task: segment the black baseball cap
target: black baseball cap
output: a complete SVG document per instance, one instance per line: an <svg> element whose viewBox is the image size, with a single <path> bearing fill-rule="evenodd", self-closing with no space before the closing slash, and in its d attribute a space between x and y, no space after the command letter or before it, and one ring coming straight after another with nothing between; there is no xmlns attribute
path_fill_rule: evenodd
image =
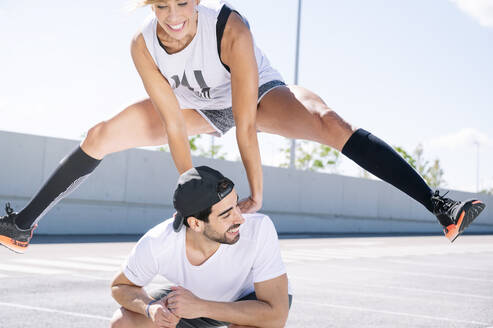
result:
<svg viewBox="0 0 493 328"><path fill-rule="evenodd" d="M233 190L234 184L231 180L225 177L218 171L206 166L195 167L183 173L178 180L173 199L173 205L177 212L174 219L173 228L176 232L180 231L186 218L208 208L222 200L225 197ZM225 184L220 191L218 187L221 184Z"/></svg>

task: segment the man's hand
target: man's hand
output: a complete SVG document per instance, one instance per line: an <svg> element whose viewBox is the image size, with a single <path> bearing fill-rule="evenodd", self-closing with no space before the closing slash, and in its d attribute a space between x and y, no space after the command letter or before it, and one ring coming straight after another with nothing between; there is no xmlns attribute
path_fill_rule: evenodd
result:
<svg viewBox="0 0 493 328"><path fill-rule="evenodd" d="M204 301L196 296L191 292L183 287L178 286L176 287L171 287L172 292L168 294L167 299L167 306L170 311L175 315L181 318L191 319L200 317L204 316L202 314L204 305Z"/></svg>
<svg viewBox="0 0 493 328"><path fill-rule="evenodd" d="M180 317L177 316L169 311L165 304L164 300L155 303L150 306L149 312L151 319L155 324L159 328L175 328L180 320Z"/></svg>
<svg viewBox="0 0 493 328"><path fill-rule="evenodd" d="M239 201L238 206L239 206L242 213L254 213L261 209L262 204L262 200L256 200L254 199L250 196Z"/></svg>

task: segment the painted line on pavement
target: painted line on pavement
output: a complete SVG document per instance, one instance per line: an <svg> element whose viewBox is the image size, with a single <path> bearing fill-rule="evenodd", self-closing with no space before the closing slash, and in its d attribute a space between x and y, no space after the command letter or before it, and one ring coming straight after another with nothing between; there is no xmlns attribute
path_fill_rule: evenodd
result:
<svg viewBox="0 0 493 328"><path fill-rule="evenodd" d="M44 274L65 274L69 273L68 271L56 269L49 269L30 266L23 265L3 264L4 263L0 264L0 271L10 271L27 273Z"/></svg>
<svg viewBox="0 0 493 328"><path fill-rule="evenodd" d="M374 269L368 268L354 267L338 265L325 265L324 268L340 269L348 271L364 271L380 273L386 273L406 275L428 277L432 278L449 279L465 280L472 281L485 282L492 283L493 279L473 278L461 276L453 275L449 275L429 274L416 272L402 271L390 270Z"/></svg>
<svg viewBox="0 0 493 328"><path fill-rule="evenodd" d="M373 298L388 299L399 300L403 301L418 300L422 303L423 298L417 296L413 297L405 296L395 296L386 294L370 293L371 292L365 293L359 292L346 290L344 289L331 287L330 292L333 293L348 295L354 295L362 297ZM311 287L303 287L303 291L308 291L319 292L321 288Z"/></svg>
<svg viewBox="0 0 493 328"><path fill-rule="evenodd" d="M83 274L74 273L70 275L72 276L72 277L88 279L89 280L98 280L110 282L112 281L113 277L108 277L108 278L96 276Z"/></svg>
<svg viewBox="0 0 493 328"><path fill-rule="evenodd" d="M408 291L419 292L423 292L439 294L455 296L466 297L478 298L485 299L493 299L493 297L491 296L463 293L452 292L442 291L430 289L426 289L407 287L395 286L383 284L369 284L353 282L349 283L336 280L324 279L303 278L303 277L289 275L289 279L309 281L312 282L321 283L325 282L346 285L354 287L360 286L374 288L378 288L395 289Z"/></svg>
<svg viewBox="0 0 493 328"><path fill-rule="evenodd" d="M488 269L480 268L459 266L447 264L435 263L420 262L416 261L402 260L398 260L389 259L387 262L403 264L408 264L422 266L426 266L444 268L449 268L461 270L468 270L473 271L486 272L490 273L493 272L493 268L489 270Z"/></svg>
<svg viewBox="0 0 493 328"><path fill-rule="evenodd" d="M125 262L121 260L114 258L94 257L71 257L66 259L71 260L77 261L94 263L101 264L120 266Z"/></svg>
<svg viewBox="0 0 493 328"><path fill-rule="evenodd" d="M95 315L86 314L66 311L47 308L37 307L20 304L1 302L0 301L0 306L6 306L19 308L38 311L51 313L55 313L65 315L86 318L103 320L108 321L112 320L110 319L112 318Z"/></svg>
<svg viewBox="0 0 493 328"><path fill-rule="evenodd" d="M50 266L60 267L64 268L79 269L86 270L103 271L116 272L118 269L118 267L92 264L72 262L55 260L31 259L19 259L13 261L20 263L32 264Z"/></svg>
<svg viewBox="0 0 493 328"><path fill-rule="evenodd" d="M487 323L474 321L451 319L443 317L430 316L426 315L408 313L402 312L398 312L372 309L357 307L340 305L324 303L320 303L305 301L296 301L297 304L303 304L321 306L354 311L369 312L401 316L412 317L416 318L433 320L438 321L445 321L457 323L462 323L482 325L487 326L491 325L491 323Z"/></svg>

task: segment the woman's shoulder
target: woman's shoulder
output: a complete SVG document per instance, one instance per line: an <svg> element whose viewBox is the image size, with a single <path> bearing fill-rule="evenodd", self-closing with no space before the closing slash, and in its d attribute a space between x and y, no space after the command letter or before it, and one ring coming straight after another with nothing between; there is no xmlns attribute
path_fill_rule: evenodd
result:
<svg viewBox="0 0 493 328"><path fill-rule="evenodd" d="M156 38L155 34L156 30L157 21L154 14L150 14L144 21L140 28L135 33L131 43L131 50L132 54L142 53L151 48L152 48L153 42Z"/></svg>
<svg viewBox="0 0 493 328"><path fill-rule="evenodd" d="M145 18L140 27L137 31L136 35L142 34L144 36L151 35L155 33L157 21L155 15L152 13Z"/></svg>

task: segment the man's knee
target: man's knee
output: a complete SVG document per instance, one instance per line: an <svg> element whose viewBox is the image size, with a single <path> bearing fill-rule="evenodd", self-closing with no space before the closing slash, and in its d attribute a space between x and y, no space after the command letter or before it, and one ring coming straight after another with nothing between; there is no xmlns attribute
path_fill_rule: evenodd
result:
<svg viewBox="0 0 493 328"><path fill-rule="evenodd" d="M121 308L114 312L112 319L111 319L110 323L110 327L113 328L121 328L130 327L128 323L125 315L125 311Z"/></svg>

